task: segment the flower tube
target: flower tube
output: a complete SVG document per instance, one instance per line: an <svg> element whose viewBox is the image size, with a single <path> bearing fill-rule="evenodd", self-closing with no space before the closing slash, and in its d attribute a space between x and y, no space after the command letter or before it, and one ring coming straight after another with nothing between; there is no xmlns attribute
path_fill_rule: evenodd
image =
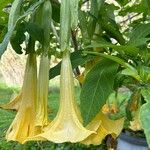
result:
<svg viewBox="0 0 150 150"><path fill-rule="evenodd" d="M49 78L49 61L48 56L42 55L40 61L39 73L38 80L37 89L37 93L36 110L36 126L40 128L41 128L47 125L48 123L48 113L47 106L48 94Z"/></svg>

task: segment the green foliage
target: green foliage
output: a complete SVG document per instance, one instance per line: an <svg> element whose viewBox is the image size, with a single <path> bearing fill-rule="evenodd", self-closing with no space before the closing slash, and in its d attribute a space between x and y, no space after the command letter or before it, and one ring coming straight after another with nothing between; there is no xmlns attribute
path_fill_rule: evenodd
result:
<svg viewBox="0 0 150 150"><path fill-rule="evenodd" d="M4 36L6 32L8 20L8 12L9 8L8 4L9 4L13 1L11 0L4 0L6 1L1 1L0 4L0 43L2 41Z"/></svg>
<svg viewBox="0 0 150 150"><path fill-rule="evenodd" d="M55 22L60 23L60 3L59 3L56 1L51 1L52 8L52 12L54 12L56 13L52 13L52 18Z"/></svg>
<svg viewBox="0 0 150 150"><path fill-rule="evenodd" d="M142 96L143 96L145 101L148 102L149 102L150 98L149 100L150 94L150 89L148 88L144 88L141 90Z"/></svg>
<svg viewBox="0 0 150 150"><path fill-rule="evenodd" d="M4 38L3 42L0 45L0 58L1 56L4 52L5 51L8 44L15 28L17 24L17 23L30 14L36 11L36 10L40 5L43 1L42 0L35 3L35 4L28 8L26 12L24 12L21 16L18 11L18 9L19 11L22 3L23 2L19 0L15 0L17 1L14 1L13 6L12 5L13 10L10 15L10 18L8 24L8 31Z"/></svg>
<svg viewBox="0 0 150 150"><path fill-rule="evenodd" d="M106 103L109 109L113 111L113 109L117 109L112 112L114 113L110 112L106 115L108 116L112 119L115 120L122 118L126 116L126 105L128 102L131 96L131 92L130 90L123 87L121 88L116 92L117 91L115 91L109 95L108 99L107 99Z"/></svg>
<svg viewBox="0 0 150 150"><path fill-rule="evenodd" d="M80 65L83 65L93 59L95 58L92 56L83 56L82 51L76 51L72 53L71 54L70 58L71 60L72 68L74 69ZM61 62L57 64L57 65L50 69L49 74L49 79L51 79L58 75L60 75Z"/></svg>
<svg viewBox="0 0 150 150"><path fill-rule="evenodd" d="M24 32L27 31L30 35L35 41L38 41L43 44L43 40L44 36L43 30L38 24L34 23L29 23L25 25L27 26L23 28L26 29Z"/></svg>
<svg viewBox="0 0 150 150"><path fill-rule="evenodd" d="M139 50L139 49L133 46L129 45L117 45L107 42L100 40L102 41L96 42L95 41L89 46L86 47L88 48L92 47L97 48L95 47L104 48L111 48L121 53L125 53L133 55L137 55L137 54Z"/></svg>
<svg viewBox="0 0 150 150"><path fill-rule="evenodd" d="M113 90L114 80L118 67L118 65L112 61L105 59L100 61L89 71L89 72L87 75L83 85L80 98L81 102L81 111L83 118L85 124L88 124L95 116L100 110L105 103L108 97Z"/></svg>
<svg viewBox="0 0 150 150"><path fill-rule="evenodd" d="M15 34L15 36L14 34L11 38L11 42L10 40L13 49L14 49L16 53L20 54L24 53L22 51L22 47L20 45L24 42L25 38L25 33L24 35L25 29L25 24L23 23L21 23L16 30L17 30Z"/></svg>
<svg viewBox="0 0 150 150"><path fill-rule="evenodd" d="M128 43L128 45L132 45L133 47L133 45L138 46L142 46L140 45L146 44L146 42L150 40L149 36L150 34L150 23L146 24L138 24L136 28L134 28L132 32L130 34L130 39Z"/></svg>
<svg viewBox="0 0 150 150"><path fill-rule="evenodd" d="M149 126L150 118L149 113L150 115L150 102L147 103L141 106L140 111L140 119L142 127L144 130L144 132L146 136L147 141L150 147L150 135L149 137L150 133L150 129Z"/></svg>

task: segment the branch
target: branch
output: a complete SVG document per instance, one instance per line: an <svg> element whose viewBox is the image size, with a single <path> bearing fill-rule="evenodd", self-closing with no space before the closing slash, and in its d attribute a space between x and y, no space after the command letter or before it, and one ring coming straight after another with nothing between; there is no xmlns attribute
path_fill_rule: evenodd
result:
<svg viewBox="0 0 150 150"><path fill-rule="evenodd" d="M133 20L133 18L138 16L139 15L141 14L139 13L137 14L136 14L132 16L127 18L127 19L120 22L119 23L121 24L126 22L130 20L130 22L132 18Z"/></svg>

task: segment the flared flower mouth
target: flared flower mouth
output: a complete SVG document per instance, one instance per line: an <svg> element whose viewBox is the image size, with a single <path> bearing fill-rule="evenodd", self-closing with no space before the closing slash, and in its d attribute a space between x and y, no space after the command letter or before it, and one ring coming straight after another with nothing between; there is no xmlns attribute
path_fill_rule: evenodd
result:
<svg viewBox="0 0 150 150"><path fill-rule="evenodd" d="M91 144L95 145L99 145L101 144L103 140L106 136L111 134L113 138L115 138L119 135L123 128L124 122L124 118L119 119L117 120L113 120L109 119L106 115L101 112L103 111L100 111L93 120L89 123L87 127L88 129L92 129L95 128L97 134L93 134L88 137L88 138L81 142L83 144L89 145ZM98 122L100 123L99 126L95 126Z"/></svg>
<svg viewBox="0 0 150 150"><path fill-rule="evenodd" d="M85 139L90 135L96 132L92 131L88 130L89 129L84 128L81 122L81 118L75 99L74 86L74 82L72 69L70 59L69 52L64 52L62 60L61 68L60 87L60 106L57 114L53 121L46 127L43 129L43 133L33 137L29 138L29 140L41 140L45 139L56 143L70 142L75 143L75 142L79 142Z"/></svg>
<svg viewBox="0 0 150 150"><path fill-rule="evenodd" d="M21 102L22 96L22 90L19 94L14 96L14 97L10 100L11 101L5 104L0 104L0 108L4 109L17 110L18 110Z"/></svg>

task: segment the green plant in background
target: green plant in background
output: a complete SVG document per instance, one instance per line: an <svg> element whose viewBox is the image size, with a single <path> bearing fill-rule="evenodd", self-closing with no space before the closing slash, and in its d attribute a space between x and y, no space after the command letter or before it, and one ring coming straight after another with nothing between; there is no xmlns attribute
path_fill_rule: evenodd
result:
<svg viewBox="0 0 150 150"><path fill-rule="evenodd" d="M46 135L44 138L54 142L80 142L86 144L101 144L104 138L110 135L115 138L119 135L123 127L124 121L129 123L128 129L137 130L144 130L147 140L150 146L149 130L148 125L150 120L149 115L150 105L149 101L150 75L149 43L150 29L149 17L150 15L149 0L128 1L128 0L110 2L102 0L91 0L87 1L77 0L70 1L64 0L60 2L56 0L39 0L29 1L15 0L12 4L9 16L2 11L11 1L3 2L0 8L1 20L2 18L6 21L0 23L0 35L3 40L0 45L0 56L4 53L9 41L16 53L23 55L24 51L20 44L25 44L25 53L29 55L35 51L36 55L41 55L41 64L43 59L47 60L42 67L40 65L38 91L36 94L41 98L36 98L36 113L40 116L47 117L47 93L48 87L44 85L44 79L48 81L48 69L44 69L44 65L48 64L48 59L53 55L57 58L62 58L62 61L49 70L49 80L61 74L60 93L61 93L60 110L56 116L56 120L52 121L49 125L48 123L40 125L40 136L35 133L35 137L41 137L49 130L54 134L52 139ZM75 76L79 81L81 86L80 101L80 105L81 115L76 105L71 99L75 95L69 90L73 90L73 82L69 81L72 75L72 69L67 70L67 65L67 61L64 62L66 50L71 55L67 55L69 60L71 60L70 69L72 66ZM73 133L76 124L81 129L94 131L78 140L79 136ZM41 7L48 2L52 6L45 5L45 12L40 11ZM66 141L63 136L57 137L58 131L65 133ZM67 132L72 133L73 141L70 136L66 136ZM107 148L115 148L115 145L110 144ZM79 66L83 67L85 71L81 72ZM34 138L34 133L33 137L27 136L26 140ZM63 122L66 118L66 124L63 129ZM115 129L116 124L119 124L119 130ZM56 129L52 131L51 128L56 125ZM8 27L6 35L4 35L6 28ZM70 86L67 82L71 82L72 86ZM79 118L72 121L71 118ZM59 72L66 69L63 73ZM64 99L67 99L69 97L66 103ZM42 87L46 89L42 91ZM20 111L17 106L18 113ZM42 80L42 75L45 75Z"/></svg>

